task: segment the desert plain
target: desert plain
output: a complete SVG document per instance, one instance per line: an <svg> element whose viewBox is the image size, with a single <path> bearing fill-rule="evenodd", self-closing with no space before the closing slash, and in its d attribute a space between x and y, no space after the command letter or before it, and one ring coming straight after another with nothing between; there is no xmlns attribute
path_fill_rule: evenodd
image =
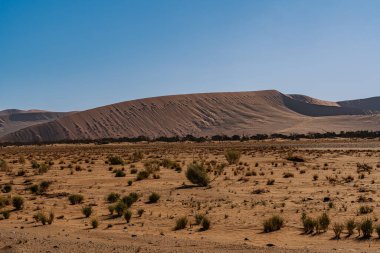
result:
<svg viewBox="0 0 380 253"><path fill-rule="evenodd" d="M317 140L283 140L214 142L194 143L189 142L169 143L154 142L150 143L67 144L17 146L0 147L1 170L0 175L0 252L274 252L380 252L380 244L377 232L380 214L379 204L380 196L380 145L377 139L321 139ZM207 173L209 180L207 187L194 184L186 178L186 170L193 164L199 164ZM329 219L327 228L321 228L306 232L304 226L305 217L317 221L324 213ZM273 217L280 217L283 223L280 228L269 232L264 230L264 222ZM138 197L117 216L114 206L131 194ZM367 219L372 222L373 231L369 237L364 236L359 226ZM229 162L225 157L229 151L239 155L235 160ZM70 195L79 195L84 198L75 203L70 203ZM355 225L351 234L347 232L347 224L351 220ZM38 215L44 215L49 221L43 225ZM14 205L14 198L24 200L21 206ZM209 225L205 227L199 217L206 217ZM131 213L129 223L125 218L125 212ZM184 226L178 226L179 219L186 220ZM147 177L142 175L140 171L148 171ZM338 239L334 230L341 230ZM153 192L157 198L150 199Z"/></svg>

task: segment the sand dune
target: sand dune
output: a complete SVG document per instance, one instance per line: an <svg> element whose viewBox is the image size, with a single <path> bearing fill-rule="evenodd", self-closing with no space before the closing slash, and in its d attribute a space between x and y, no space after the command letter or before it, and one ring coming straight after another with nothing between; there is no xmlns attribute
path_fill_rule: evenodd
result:
<svg viewBox="0 0 380 253"><path fill-rule="evenodd" d="M153 138L163 136L183 136L189 134L196 136L210 136L218 134L228 134L251 135L261 133L300 133L333 131L380 130L380 116L374 115L380 112L380 98L374 98L350 101L332 102L324 101L301 95L286 95L274 90L267 91L212 93L166 96L134 100L110 105L75 113L55 120L21 129L0 137L1 142L25 142L112 138L145 136Z"/></svg>
<svg viewBox="0 0 380 253"><path fill-rule="evenodd" d="M0 137L27 127L51 121L62 117L69 114L68 113L58 112L50 112L39 110L28 110L28 111L13 109L6 110L0 111Z"/></svg>

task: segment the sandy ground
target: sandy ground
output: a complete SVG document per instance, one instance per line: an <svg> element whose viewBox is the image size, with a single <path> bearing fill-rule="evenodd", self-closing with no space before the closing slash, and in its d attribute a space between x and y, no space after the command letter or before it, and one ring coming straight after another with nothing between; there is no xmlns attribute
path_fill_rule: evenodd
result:
<svg viewBox="0 0 380 253"><path fill-rule="evenodd" d="M336 222L345 222L349 217L361 222L366 217L373 219L376 225L380 212L378 207L379 189L380 146L378 140L321 140L317 141L276 141L254 142L192 143L111 144L107 145L60 145L13 147L0 148L0 158L7 161L9 169L0 172L0 185L12 184L12 192L0 193L2 197L21 195L25 200L24 209L17 211L9 205L1 209L10 211L10 218L0 220L0 252L203 252L380 252L380 242L375 231L369 240L360 239L357 232L348 237L345 229L340 240L335 240L331 225ZM216 177L213 172L208 173L212 181L209 187L193 187L185 176L186 166L194 161L202 161L206 164L217 164L227 163L223 153L230 147L242 153L239 164L226 166L221 176ZM123 218L111 217L106 197L111 191L124 196L136 191L141 198L130 208L134 215L128 225ZM175 161L183 168L180 173L168 168L160 167L158 180L151 178L135 182L136 174L131 174L131 169L143 170L145 162L164 159ZM302 211L315 218L326 211L332 221L326 233L307 235L303 234L301 218ZM183 230L173 231L177 217L187 216L191 224L196 213L205 214L212 222L208 231L200 231L200 226L189 225ZM281 230L269 233L263 233L263 221L275 214L279 215L285 219L285 225ZM39 210L48 213L53 210L56 218L52 225L43 225L34 221L33 217ZM27 188L32 184L37 184L45 180L53 182L43 195L32 194ZM46 173L38 174L31 166L32 160L42 163L49 160L54 163ZM78 193L84 195L84 203L71 206L67 194ZM121 156L126 163L122 165L111 165L104 163L110 155ZM357 162L373 167L371 173L357 173ZM85 218L81 211L84 205L91 205L94 211L90 218ZM161 198L157 203L148 203L148 196L153 192L160 194ZM144 154L141 161L131 162L131 154L138 150ZM372 207L374 211L366 215L358 213L359 207L365 205ZM304 163L294 163L285 159L290 155L305 158ZM112 170L125 168L126 177L116 177ZM99 228L91 228L91 221L94 217L99 221ZM140 218L137 214L137 210L143 208L145 212ZM267 185L268 179L275 179L274 185ZM284 173L292 173L293 177L284 178ZM260 194L252 194L257 189L265 190ZM25 165L18 161L20 157L25 157ZM365 202L359 202L359 196L365 197ZM347 176L353 176L353 181L346 181ZM23 169L26 175L16 175ZM129 179L134 182L128 187ZM75 170L78 165L82 170ZM330 200L324 201L327 196Z"/></svg>

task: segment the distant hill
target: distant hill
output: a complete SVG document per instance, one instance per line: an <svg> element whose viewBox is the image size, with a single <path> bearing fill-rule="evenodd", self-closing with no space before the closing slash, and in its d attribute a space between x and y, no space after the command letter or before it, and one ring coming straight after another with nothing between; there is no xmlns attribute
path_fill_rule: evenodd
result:
<svg viewBox="0 0 380 253"><path fill-rule="evenodd" d="M280 133L300 133L338 131L380 130L380 98L373 98L357 100L336 102L324 101L302 95L286 95L274 90L265 91L211 93L165 96L141 99L118 103L80 112L72 113L67 115L51 113L47 122L25 127L16 131L12 131L0 137L0 142L29 142L71 140L112 138L144 136L153 138L164 136L184 136L190 134L196 136L209 136L221 134L232 135L246 135ZM10 118L18 118L29 119L30 115L19 113L14 116L7 115ZM48 117L45 111L41 116Z"/></svg>
<svg viewBox="0 0 380 253"><path fill-rule="evenodd" d="M55 112L51 112L39 110L29 110L27 111L15 109L9 109L7 110L0 111L0 138L5 135L9 134L24 128L58 119L71 113Z"/></svg>

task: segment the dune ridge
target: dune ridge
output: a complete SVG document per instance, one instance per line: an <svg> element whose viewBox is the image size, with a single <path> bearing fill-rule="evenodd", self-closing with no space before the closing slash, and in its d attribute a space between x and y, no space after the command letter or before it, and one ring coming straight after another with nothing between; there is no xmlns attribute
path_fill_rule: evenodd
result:
<svg viewBox="0 0 380 253"><path fill-rule="evenodd" d="M263 91L207 93L165 96L140 99L113 104L67 115L44 123L26 127L0 137L0 142L29 142L111 138L146 136L152 138L164 136L184 136L190 134L196 136L210 136L218 134L234 135L232 134L246 135L278 133L299 133L337 131L380 130L380 115L380 98L374 98L359 100L335 102L324 101L306 96L300 95L287 95L275 90L267 90Z"/></svg>

